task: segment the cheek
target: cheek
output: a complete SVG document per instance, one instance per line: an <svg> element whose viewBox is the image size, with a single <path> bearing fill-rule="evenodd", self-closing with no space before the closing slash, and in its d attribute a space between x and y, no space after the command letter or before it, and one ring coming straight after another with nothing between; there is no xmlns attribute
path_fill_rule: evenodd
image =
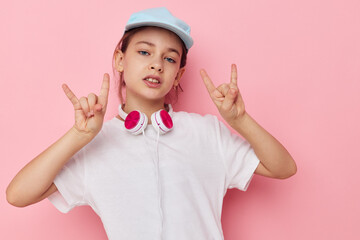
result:
<svg viewBox="0 0 360 240"><path fill-rule="evenodd" d="M176 77L178 72L179 72L180 68L178 64L173 64L167 67L167 71L169 75L170 76L175 80Z"/></svg>
<svg viewBox="0 0 360 240"><path fill-rule="evenodd" d="M134 78L138 71L137 72L138 66L137 68L138 64L136 62L132 61L124 61L123 63L123 67L124 79L125 81L129 79Z"/></svg>
<svg viewBox="0 0 360 240"><path fill-rule="evenodd" d="M173 71L172 76L172 80L175 81L179 72L179 68L177 68Z"/></svg>
<svg viewBox="0 0 360 240"><path fill-rule="evenodd" d="M124 60L123 63L124 71L130 68L131 66L131 61L129 62L128 60Z"/></svg>
<svg viewBox="0 0 360 240"><path fill-rule="evenodd" d="M139 64L139 60L138 60L136 55L132 54L128 54L127 56L126 54L123 60L123 65L125 69L125 67L128 68L134 68L134 64L135 66Z"/></svg>

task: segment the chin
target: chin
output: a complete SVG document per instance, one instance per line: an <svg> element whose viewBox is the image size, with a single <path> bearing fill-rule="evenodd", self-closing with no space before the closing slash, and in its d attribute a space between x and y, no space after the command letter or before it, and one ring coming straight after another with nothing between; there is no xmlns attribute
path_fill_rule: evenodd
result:
<svg viewBox="0 0 360 240"><path fill-rule="evenodd" d="M159 93L161 92L150 90L152 91L145 91L147 92L143 94L144 98L147 98L148 100L159 101L164 100L166 96L169 93L167 92L163 92Z"/></svg>

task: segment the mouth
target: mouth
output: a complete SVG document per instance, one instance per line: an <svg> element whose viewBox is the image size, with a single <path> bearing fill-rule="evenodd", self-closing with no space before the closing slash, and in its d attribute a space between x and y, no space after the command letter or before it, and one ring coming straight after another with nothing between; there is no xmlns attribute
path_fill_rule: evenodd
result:
<svg viewBox="0 0 360 240"><path fill-rule="evenodd" d="M148 77L149 78L145 78L144 80L152 83L157 83L158 84L161 82L159 80L154 78Z"/></svg>
<svg viewBox="0 0 360 240"><path fill-rule="evenodd" d="M160 77L159 77L155 75L150 75L148 76L147 76L143 79L146 85L151 88L156 88L160 87L161 81Z"/></svg>

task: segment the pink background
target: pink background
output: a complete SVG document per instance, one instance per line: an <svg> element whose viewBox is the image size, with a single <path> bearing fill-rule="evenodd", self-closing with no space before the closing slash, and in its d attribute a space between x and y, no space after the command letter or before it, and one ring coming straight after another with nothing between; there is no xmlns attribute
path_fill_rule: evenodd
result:
<svg viewBox="0 0 360 240"><path fill-rule="evenodd" d="M239 239L287 239L359 239L360 191L359 183L360 61L360 2L356 0L313 0L291 1L286 0L218 1L196 1L192 0L164 1L94 1L34 1L2 1L0 12L0 87L1 91L0 130L1 161L0 188L0 239L105 239L106 235L99 219L89 207L80 207L65 215L59 212L46 200L26 208L15 208L6 202L5 191L8 184L17 172L29 161L62 135L73 125L72 106L61 90L61 84L67 82L79 97L99 91L104 71L111 73L111 57L115 46L122 34L124 25L132 12L150 7L167 6L172 12L190 24L195 44L190 52L187 69L182 84L184 91L174 109L202 113L218 114L206 91L199 74L199 69L205 67L215 83L219 84L230 79L230 63L237 63L239 74L239 85L249 113L263 126L284 144L297 162L299 172L293 177L284 181L255 176L247 193L231 189L225 197L222 222L226 240ZM117 110L116 82L112 79L110 102L106 119L112 118Z"/></svg>

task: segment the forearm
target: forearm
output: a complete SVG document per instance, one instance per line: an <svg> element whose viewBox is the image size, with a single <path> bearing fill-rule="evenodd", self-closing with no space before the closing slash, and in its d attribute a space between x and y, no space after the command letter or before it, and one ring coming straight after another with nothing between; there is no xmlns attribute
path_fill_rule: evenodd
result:
<svg viewBox="0 0 360 240"><path fill-rule="evenodd" d="M49 188L56 176L62 168L73 155L88 143L91 141L92 137L84 135L78 132L72 127L68 132L48 148L36 157L23 168L19 172L14 178L9 185L6 192L8 201L18 206L25 206L34 202Z"/></svg>
<svg viewBox="0 0 360 240"><path fill-rule="evenodd" d="M248 141L253 148L262 165L263 165L267 172L265 175L276 178L285 178L295 174L296 170L296 165L293 159L289 153L280 142L276 139L262 127L249 115L245 113L241 120L234 122L231 126Z"/></svg>

